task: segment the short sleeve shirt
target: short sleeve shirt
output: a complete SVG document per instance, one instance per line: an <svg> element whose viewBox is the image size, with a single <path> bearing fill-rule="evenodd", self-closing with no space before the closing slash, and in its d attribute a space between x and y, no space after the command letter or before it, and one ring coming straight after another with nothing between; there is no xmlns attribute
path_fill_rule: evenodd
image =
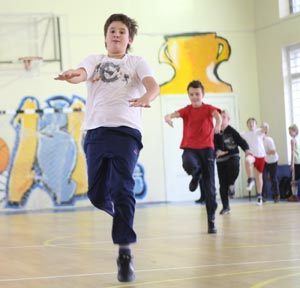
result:
<svg viewBox="0 0 300 288"><path fill-rule="evenodd" d="M83 122L82 129L87 130L94 129L100 127L114 127L125 126L140 130L142 130L141 107L130 107L128 100L141 97L145 93L145 89L142 83L143 78L148 76L153 77L153 73L150 67L142 57L130 55L126 54L122 59L111 58L105 55L93 55L89 56L80 63L78 67L86 69L87 75L87 79L86 83L87 89L87 97L85 117Z"/></svg>
<svg viewBox="0 0 300 288"><path fill-rule="evenodd" d="M191 105L189 105L179 110L180 117L183 119L183 137L181 143L180 148L185 149L183 148L197 149L210 148L214 149L214 124L212 115L213 111L221 112L220 109L208 104L202 103L202 105L196 108Z"/></svg>

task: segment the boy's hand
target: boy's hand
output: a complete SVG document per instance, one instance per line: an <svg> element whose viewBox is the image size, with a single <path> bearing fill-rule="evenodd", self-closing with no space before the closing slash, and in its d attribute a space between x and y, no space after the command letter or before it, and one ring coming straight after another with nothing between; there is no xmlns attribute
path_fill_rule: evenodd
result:
<svg viewBox="0 0 300 288"><path fill-rule="evenodd" d="M152 107L150 105L150 100L149 102L148 98L143 96L143 97L132 99L129 100L130 106L131 107L139 107L148 108Z"/></svg>
<svg viewBox="0 0 300 288"><path fill-rule="evenodd" d="M80 76L80 74L75 70L71 69L66 71L61 74L60 74L55 78L54 79L56 80L67 81L75 77Z"/></svg>
<svg viewBox="0 0 300 288"><path fill-rule="evenodd" d="M229 153L230 152L226 151L218 150L216 153L216 158L218 158Z"/></svg>
<svg viewBox="0 0 300 288"><path fill-rule="evenodd" d="M215 134L219 134L221 131L221 125L216 125L214 128L214 132Z"/></svg>
<svg viewBox="0 0 300 288"><path fill-rule="evenodd" d="M253 156L253 155L250 151L246 151L248 152L245 152L245 157L249 156Z"/></svg>
<svg viewBox="0 0 300 288"><path fill-rule="evenodd" d="M166 115L164 119L165 119L165 121L169 126L173 127L173 122L169 113L168 115Z"/></svg>

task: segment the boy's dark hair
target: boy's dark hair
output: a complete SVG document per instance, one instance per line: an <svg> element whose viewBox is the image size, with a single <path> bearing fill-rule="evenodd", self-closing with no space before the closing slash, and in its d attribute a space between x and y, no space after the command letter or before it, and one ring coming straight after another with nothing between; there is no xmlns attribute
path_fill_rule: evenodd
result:
<svg viewBox="0 0 300 288"><path fill-rule="evenodd" d="M199 80L194 80L190 82L187 87L187 91L189 91L189 88L199 88L203 91L201 92L204 93L204 88L202 84Z"/></svg>
<svg viewBox="0 0 300 288"><path fill-rule="evenodd" d="M124 14L112 14L106 21L104 27L104 36L106 37L107 32L110 24L115 21L119 21L126 25L128 29L129 33L129 35L132 41L137 33L138 29L138 25L136 21L133 19ZM130 48L130 45L128 45L126 51Z"/></svg>

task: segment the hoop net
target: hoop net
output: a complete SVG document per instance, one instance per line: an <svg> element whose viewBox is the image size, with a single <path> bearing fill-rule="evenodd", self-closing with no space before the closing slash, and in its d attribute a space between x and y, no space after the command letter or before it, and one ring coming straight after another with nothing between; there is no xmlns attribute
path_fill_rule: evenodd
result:
<svg viewBox="0 0 300 288"><path fill-rule="evenodd" d="M43 62L43 58L38 56L28 56L26 57L20 57L18 60L23 63L25 71L29 72L34 76L38 76L40 72L40 68Z"/></svg>

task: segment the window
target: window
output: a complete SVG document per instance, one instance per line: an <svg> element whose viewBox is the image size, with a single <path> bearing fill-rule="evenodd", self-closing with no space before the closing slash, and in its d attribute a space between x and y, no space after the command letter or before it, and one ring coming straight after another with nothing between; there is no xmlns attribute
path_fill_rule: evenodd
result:
<svg viewBox="0 0 300 288"><path fill-rule="evenodd" d="M300 127L300 43L295 45L289 46L284 49L284 57L283 61L284 65L284 85L285 89L286 111L286 119L288 126L294 123Z"/></svg>
<svg viewBox="0 0 300 288"><path fill-rule="evenodd" d="M290 14L292 14L300 12L300 0L289 0L290 12Z"/></svg>
<svg viewBox="0 0 300 288"><path fill-rule="evenodd" d="M278 0L278 2L279 14L280 18L284 18L296 13L300 13L300 0Z"/></svg>

